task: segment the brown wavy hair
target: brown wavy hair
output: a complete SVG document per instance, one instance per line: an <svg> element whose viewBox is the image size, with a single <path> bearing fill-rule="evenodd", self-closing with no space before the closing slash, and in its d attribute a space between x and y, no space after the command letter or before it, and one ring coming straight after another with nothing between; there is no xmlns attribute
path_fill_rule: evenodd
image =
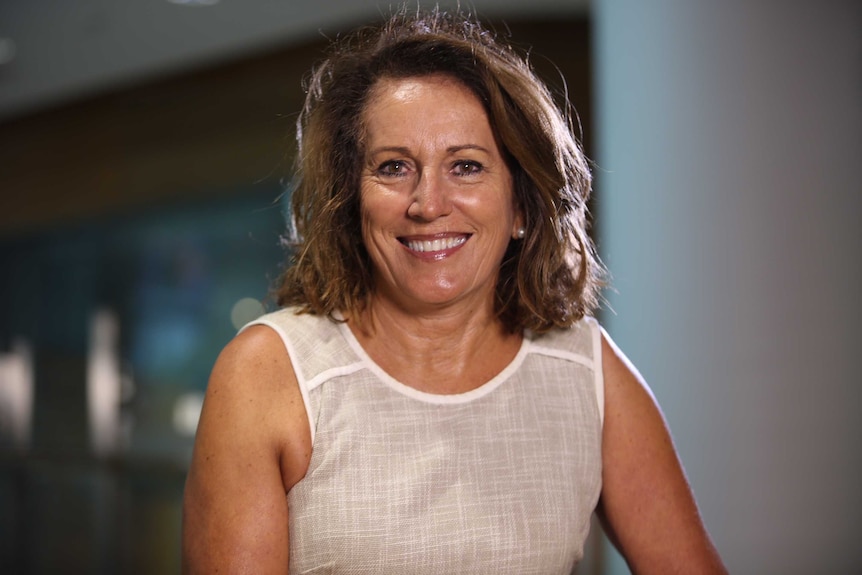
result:
<svg viewBox="0 0 862 575"><path fill-rule="evenodd" d="M567 327L596 308L605 272L587 232L587 201L591 187L590 167L573 132L572 111L568 101L558 107L546 85L532 71L528 58L497 38L470 14L440 10L411 12L402 8L381 26L361 28L333 43L326 59L316 67L306 81L307 97L297 123L298 156L291 200L292 216L287 239L291 259L274 293L279 306L297 306L304 312L330 316L340 311L348 317L364 309L374 291L372 264L361 239L360 172L364 155L364 112L372 88L381 78L403 78L437 74L449 75L471 90L484 105L496 140L512 173L515 197L524 217L526 232L524 240L512 240L501 264L496 291L495 309L503 325L512 332L527 329L540 333L556 327Z"/></svg>

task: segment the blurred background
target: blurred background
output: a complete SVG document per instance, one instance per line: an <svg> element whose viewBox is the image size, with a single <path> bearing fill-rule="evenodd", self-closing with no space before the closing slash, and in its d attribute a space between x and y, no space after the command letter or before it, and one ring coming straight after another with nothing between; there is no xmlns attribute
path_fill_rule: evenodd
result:
<svg viewBox="0 0 862 575"><path fill-rule="evenodd" d="M389 12L389 3L360 0L53 0L0 2L0 573L178 573L182 490L203 393L214 358L240 325L272 307L267 293L281 269L286 187L291 169L294 124L303 96L301 78L321 56L328 39ZM855 0L685 2L666 0L476 0L470 4L500 34L531 53L533 64L560 96L566 92L579 113L585 147L595 163L594 231L600 250L614 277L599 317L651 384L662 405L709 530L733 574L862 573L862 447L862 378L859 367L862 283L862 4ZM620 556L597 534L578 573L628 573Z"/></svg>

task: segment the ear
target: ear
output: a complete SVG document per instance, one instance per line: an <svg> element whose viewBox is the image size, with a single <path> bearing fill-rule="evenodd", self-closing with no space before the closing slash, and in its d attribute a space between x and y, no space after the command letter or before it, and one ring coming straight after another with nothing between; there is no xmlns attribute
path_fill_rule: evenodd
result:
<svg viewBox="0 0 862 575"><path fill-rule="evenodd" d="M513 222L513 227L511 231L511 237L514 239L523 239L523 231L525 227L525 219L523 214L523 210L516 203L515 208L515 216Z"/></svg>

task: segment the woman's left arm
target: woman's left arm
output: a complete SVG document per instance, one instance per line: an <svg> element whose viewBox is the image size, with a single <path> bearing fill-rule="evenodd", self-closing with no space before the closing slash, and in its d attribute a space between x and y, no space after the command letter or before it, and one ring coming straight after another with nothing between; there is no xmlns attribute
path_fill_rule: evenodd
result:
<svg viewBox="0 0 862 575"><path fill-rule="evenodd" d="M603 486L598 512L606 532L635 574L727 574L702 522L692 493L673 445L669 430L651 391L636 369L607 335L602 336L602 359L605 387L605 416L603 432Z"/></svg>

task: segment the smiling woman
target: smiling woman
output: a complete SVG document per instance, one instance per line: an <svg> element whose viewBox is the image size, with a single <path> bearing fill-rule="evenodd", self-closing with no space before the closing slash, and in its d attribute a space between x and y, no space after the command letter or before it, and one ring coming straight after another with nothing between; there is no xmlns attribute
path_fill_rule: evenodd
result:
<svg viewBox="0 0 862 575"><path fill-rule="evenodd" d="M384 27L364 29L340 41L312 76L299 126L298 183L293 196L293 257L277 292L282 309L252 322L222 351L210 379L187 484L184 518L184 564L188 572L569 574L582 557L592 514L596 511L636 573L724 572L701 522L660 413L645 383L591 317L603 271L585 231L590 172L567 118L525 61L464 14L439 12L395 15Z"/></svg>

